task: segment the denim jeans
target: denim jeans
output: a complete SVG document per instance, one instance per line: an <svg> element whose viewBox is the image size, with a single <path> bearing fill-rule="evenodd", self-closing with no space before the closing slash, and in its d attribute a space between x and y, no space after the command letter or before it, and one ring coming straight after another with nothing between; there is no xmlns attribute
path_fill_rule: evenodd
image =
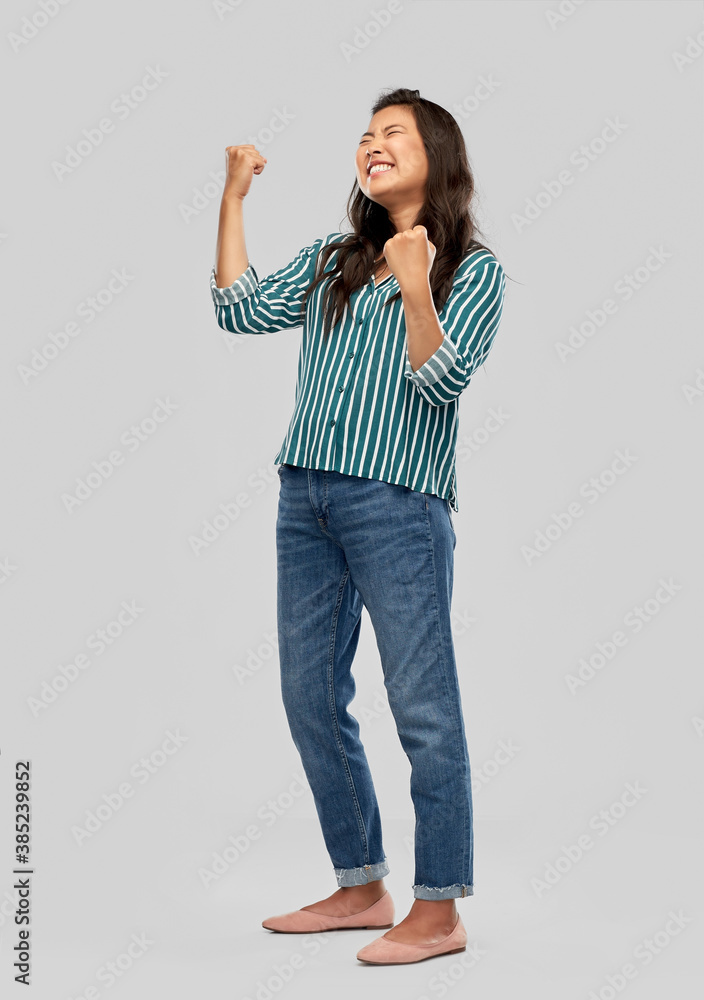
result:
<svg viewBox="0 0 704 1000"><path fill-rule="evenodd" d="M382 878L390 871L383 847L380 813L358 723L348 708L356 689L351 669L359 638L363 605L367 609L375 634L390 708L402 747L411 764L410 791L415 813L415 875L412 887L415 898L434 900L473 895L473 824L470 769L451 628L451 606L455 537L449 500L383 481L284 464L278 467L280 485L276 531L277 553L277 611L281 690L291 735L309 783L338 886L358 885Z"/></svg>

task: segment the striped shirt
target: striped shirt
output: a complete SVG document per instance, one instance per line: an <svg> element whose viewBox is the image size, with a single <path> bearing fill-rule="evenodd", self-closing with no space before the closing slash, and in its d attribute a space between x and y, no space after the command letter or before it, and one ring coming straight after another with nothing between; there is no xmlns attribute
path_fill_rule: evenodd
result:
<svg viewBox="0 0 704 1000"><path fill-rule="evenodd" d="M321 282L308 300L304 317L300 304L304 293L314 277L318 253L327 243L344 240L346 234L335 232L304 247L290 263L260 280L252 264L230 287L217 288L214 265L209 279L218 325L233 334L263 334L302 327L294 410L283 444L272 461L385 481L445 498L458 513L455 460L460 395L488 354L498 328L503 307L505 281L502 267L493 255L482 249L468 250L455 273L451 293L438 316L445 339L419 370L413 371L408 358L402 297L386 310L383 304L400 289L393 274L376 284L373 277L353 294L339 324L331 329L327 343L323 339L322 297L328 282ZM327 261L326 272L334 267L337 251Z"/></svg>

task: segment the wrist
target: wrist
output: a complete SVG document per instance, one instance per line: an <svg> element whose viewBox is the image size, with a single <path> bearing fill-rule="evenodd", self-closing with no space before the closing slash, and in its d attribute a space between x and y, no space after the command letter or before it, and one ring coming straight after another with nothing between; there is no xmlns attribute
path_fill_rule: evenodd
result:
<svg viewBox="0 0 704 1000"><path fill-rule="evenodd" d="M431 288L428 276L420 275L412 279L403 280L403 283L399 282L400 289L405 306L416 306L423 307L433 301Z"/></svg>
<svg viewBox="0 0 704 1000"><path fill-rule="evenodd" d="M235 190L231 188L230 189L226 183L222 196L222 202L227 205L241 205L244 200L244 195L242 195Z"/></svg>

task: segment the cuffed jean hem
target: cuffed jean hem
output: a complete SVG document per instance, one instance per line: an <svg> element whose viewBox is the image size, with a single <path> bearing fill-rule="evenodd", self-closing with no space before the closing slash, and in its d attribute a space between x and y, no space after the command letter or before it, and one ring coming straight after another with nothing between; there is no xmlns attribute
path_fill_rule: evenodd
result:
<svg viewBox="0 0 704 1000"><path fill-rule="evenodd" d="M463 897L473 895L474 890L472 885L458 884L454 884L446 887L436 888L423 885L412 885L415 898L427 900L436 900Z"/></svg>
<svg viewBox="0 0 704 1000"><path fill-rule="evenodd" d="M365 884L372 881L380 879L389 874L389 865L386 858L381 862L371 865L349 869L334 868L335 875L339 887L345 887Z"/></svg>

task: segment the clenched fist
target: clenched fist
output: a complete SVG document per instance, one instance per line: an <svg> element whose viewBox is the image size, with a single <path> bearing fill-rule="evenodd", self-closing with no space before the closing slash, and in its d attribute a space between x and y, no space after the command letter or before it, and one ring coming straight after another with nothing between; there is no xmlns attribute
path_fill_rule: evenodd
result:
<svg viewBox="0 0 704 1000"><path fill-rule="evenodd" d="M223 195L238 197L242 199L248 194L253 174L261 174L268 159L261 155L252 144L226 146L227 175Z"/></svg>
<svg viewBox="0 0 704 1000"><path fill-rule="evenodd" d="M435 257L436 247L429 241L426 228L421 225L417 225L410 229L397 233L384 244L383 253L387 263L398 283L401 288L406 284L412 285L428 278Z"/></svg>

